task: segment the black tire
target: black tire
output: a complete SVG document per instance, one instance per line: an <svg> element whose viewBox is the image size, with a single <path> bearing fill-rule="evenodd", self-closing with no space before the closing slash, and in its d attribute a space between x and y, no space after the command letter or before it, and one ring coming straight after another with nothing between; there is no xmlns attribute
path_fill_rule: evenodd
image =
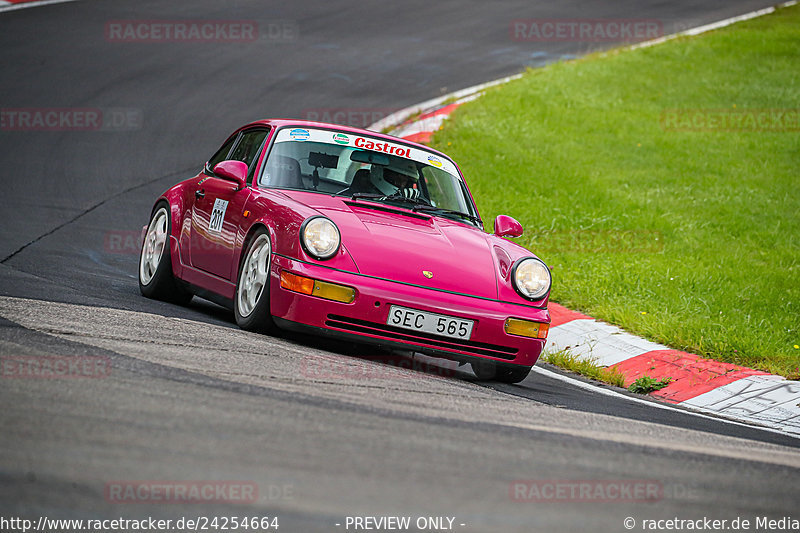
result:
<svg viewBox="0 0 800 533"><path fill-rule="evenodd" d="M271 257L271 242L268 232L264 229L258 229L248 241L240 263L237 279L236 290L234 297L234 309L236 321L239 327L245 330L269 333L276 333L277 329L270 312L270 301L269 292ZM251 269L251 261L261 262L261 266L266 270L266 277L260 287L254 287L255 275ZM259 256L254 259L255 254Z"/></svg>
<svg viewBox="0 0 800 533"><path fill-rule="evenodd" d="M146 297L184 305L191 300L192 294L181 285L175 278L172 271L169 241L171 230L171 218L168 204L160 201L153 210L145 237L140 252L138 275L140 292Z"/></svg>
<svg viewBox="0 0 800 533"><path fill-rule="evenodd" d="M523 381L529 374L532 368L531 366L509 365L500 365L488 360L475 361L470 363L473 370L479 380L484 381L492 380L509 384L514 384Z"/></svg>

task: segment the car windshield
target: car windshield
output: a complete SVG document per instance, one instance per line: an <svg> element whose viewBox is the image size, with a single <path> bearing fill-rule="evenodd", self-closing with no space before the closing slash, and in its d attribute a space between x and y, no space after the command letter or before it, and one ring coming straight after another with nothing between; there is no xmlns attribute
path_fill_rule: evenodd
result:
<svg viewBox="0 0 800 533"><path fill-rule="evenodd" d="M448 159L429 151L376 138L316 128L283 128L277 132L276 138L258 182L261 187L312 191L399 206L434 215L457 219L480 225L478 214L454 163Z"/></svg>

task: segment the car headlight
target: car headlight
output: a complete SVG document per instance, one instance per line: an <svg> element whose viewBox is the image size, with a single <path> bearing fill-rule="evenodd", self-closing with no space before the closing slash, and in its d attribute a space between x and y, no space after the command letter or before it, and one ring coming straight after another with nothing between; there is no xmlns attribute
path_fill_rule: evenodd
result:
<svg viewBox="0 0 800 533"><path fill-rule="evenodd" d="M334 256L337 252L339 248L341 240L339 231L335 224L329 219L322 216L316 216L306 220L301 227L300 232L300 237L301 243L306 252L313 257L320 260L328 259Z"/></svg>
<svg viewBox="0 0 800 533"><path fill-rule="evenodd" d="M519 294L525 298L532 300L540 300L547 294L551 286L551 275L549 269L543 262L536 258L528 257L517 261L514 266L512 272L512 280L515 288Z"/></svg>

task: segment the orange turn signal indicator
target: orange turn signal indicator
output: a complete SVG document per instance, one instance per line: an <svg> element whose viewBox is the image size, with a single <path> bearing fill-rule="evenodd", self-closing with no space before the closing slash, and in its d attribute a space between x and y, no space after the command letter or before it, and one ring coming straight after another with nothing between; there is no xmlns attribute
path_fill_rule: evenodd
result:
<svg viewBox="0 0 800 533"><path fill-rule="evenodd" d="M356 292L354 288L313 279L291 273L286 271L281 271L281 287L287 290L343 303L352 303L355 298Z"/></svg>
<svg viewBox="0 0 800 533"><path fill-rule="evenodd" d="M281 271L281 287L291 291L309 295L313 294L314 280L312 279L296 275L286 271Z"/></svg>
<svg viewBox="0 0 800 533"><path fill-rule="evenodd" d="M509 318L505 320L504 329L507 334L540 339L546 339L549 329L549 323L541 323L515 318Z"/></svg>

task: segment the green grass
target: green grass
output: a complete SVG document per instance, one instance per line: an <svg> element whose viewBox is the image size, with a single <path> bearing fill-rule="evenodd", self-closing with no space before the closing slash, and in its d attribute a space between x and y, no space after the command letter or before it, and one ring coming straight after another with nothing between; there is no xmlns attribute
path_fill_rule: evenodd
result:
<svg viewBox="0 0 800 533"><path fill-rule="evenodd" d="M671 383L672 379L668 377L658 380L649 376L644 376L635 380L627 389L631 392L641 394L648 394L652 392L660 390Z"/></svg>
<svg viewBox="0 0 800 533"><path fill-rule="evenodd" d="M800 201L800 132L672 131L661 126L662 113L671 109L800 109L800 7L794 7L697 37L679 39L647 49L614 51L527 72L523 78L487 92L483 97L460 107L433 139L433 146L451 155L461 165L485 220L504 213L520 219L527 231L518 241L542 257L554 272L553 300L669 346L725 361L800 379Z"/></svg>
<svg viewBox="0 0 800 533"><path fill-rule="evenodd" d="M542 361L549 363L594 380L600 381L620 387L624 387L624 375L617 370L612 368L605 368L598 365L595 360L591 359L580 358L568 351L558 351L554 352L547 352L542 355Z"/></svg>

